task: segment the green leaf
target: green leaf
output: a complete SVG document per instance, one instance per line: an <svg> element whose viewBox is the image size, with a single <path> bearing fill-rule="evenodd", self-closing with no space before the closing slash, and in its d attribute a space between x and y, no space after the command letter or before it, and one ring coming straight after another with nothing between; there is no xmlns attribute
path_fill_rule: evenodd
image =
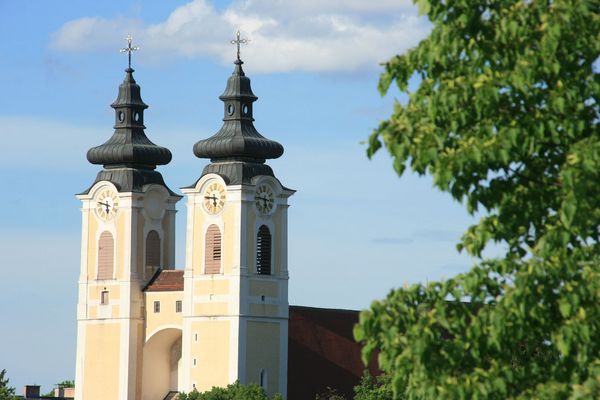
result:
<svg viewBox="0 0 600 400"><path fill-rule="evenodd" d="M570 315L572 307L568 300L565 299L559 303L559 309L561 313L561 314L564 318L568 318Z"/></svg>
<svg viewBox="0 0 600 400"><path fill-rule="evenodd" d="M401 159L397 158L394 158L393 165L393 167L396 173L400 176L402 175L405 169L405 166Z"/></svg>
<svg viewBox="0 0 600 400"><path fill-rule="evenodd" d="M565 201L560 212L560 217L561 221L566 228L570 228L574 218L576 211L576 205L573 199Z"/></svg>
<svg viewBox="0 0 600 400"><path fill-rule="evenodd" d="M419 15L428 15L430 11L431 8L429 0L418 0L417 2L419 13Z"/></svg>

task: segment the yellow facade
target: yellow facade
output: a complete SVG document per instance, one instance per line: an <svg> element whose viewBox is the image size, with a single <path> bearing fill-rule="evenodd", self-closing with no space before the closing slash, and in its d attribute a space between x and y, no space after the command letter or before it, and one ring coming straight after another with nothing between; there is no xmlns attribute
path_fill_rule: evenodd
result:
<svg viewBox="0 0 600 400"><path fill-rule="evenodd" d="M225 386L232 381L229 375L230 343L230 321L213 320L204 322L197 322L192 324L192 354L193 354L189 376L192 383L192 389L195 388L199 391L204 391L209 390L214 386Z"/></svg>
<svg viewBox="0 0 600 400"><path fill-rule="evenodd" d="M146 241L150 231L158 232L160 240L160 267L164 269L174 266L175 204L178 198L150 186L142 193L120 193L107 182L100 182L86 195L79 196L83 203L82 262L79 286L76 400L162 400L169 391L209 390L214 386L225 386L236 381L262 384L269 394L280 393L286 396L287 362L287 199L292 193L269 176L265 180L277 194L277 208L269 215L260 215L253 200L256 184L229 186L217 175L210 174L203 177L194 188L185 189L188 199L188 236L183 288L163 291L144 290L151 277L146 267L148 254ZM263 224L271 234L270 275L258 275L256 263L257 232ZM95 192L108 188L119 195L119 208L112 220L102 220L95 213ZM220 234L219 273L207 274L205 267L207 229L216 224ZM100 268L99 239L103 232L110 232L114 241L112 279L98 279ZM223 208L214 213L207 212L203 204L205 186L216 182L224 187L227 199ZM163 212L148 210L146 198L156 189L164 199ZM160 311L155 313L155 302L160 302Z"/></svg>
<svg viewBox="0 0 600 400"><path fill-rule="evenodd" d="M251 279L250 281L249 292L251 296L266 296L276 298L279 296L279 284L275 281L267 281L263 280Z"/></svg>
<svg viewBox="0 0 600 400"><path fill-rule="evenodd" d="M106 399L111 398L119 398L119 388L120 360L119 353L115 351L101 351L101 349L117 349L121 347L120 336L120 326L117 322L110 324L95 324L86 328L85 344L86 354L84 369L85 373L83 379L84 385L83 398L87 399L102 398ZM96 350L95 354L90 354L90 352ZM97 379L101 377L104 379Z"/></svg>
<svg viewBox="0 0 600 400"><path fill-rule="evenodd" d="M211 294L216 295L229 295L229 280L217 279L211 276L210 280L204 280L195 282L195 292L197 293L209 295Z"/></svg>
<svg viewBox="0 0 600 400"><path fill-rule="evenodd" d="M179 198L168 193L164 187L148 186L145 193L121 193L109 182L98 182L87 194L78 196L82 201L82 262L79 283L77 358L75 399L96 400L115 399L144 400L142 383L145 334L144 294L142 290L147 282L143 275L146 252L146 236L150 229L158 231L163 239L161 248L173 249L165 244L170 241L174 243L174 238L166 236L161 226L173 227L175 212L174 204ZM145 194L158 192L164 200L164 211L159 218L150 219L145 217L143 203ZM111 218L103 218L97 213L98 193L113 192L118 207ZM111 251L101 249L100 236L107 231L112 238ZM111 272L110 278L98 279L101 258ZM181 327L181 317L175 324Z"/></svg>
<svg viewBox="0 0 600 400"><path fill-rule="evenodd" d="M270 396L274 395L279 387L279 379L280 369L279 365L280 353L279 355L281 335L280 335L280 323L256 321L248 321L247 326L247 334L246 371L246 382L260 383L260 379L261 371L266 371L266 390Z"/></svg>
<svg viewBox="0 0 600 400"><path fill-rule="evenodd" d="M260 181L253 185L229 186L217 175L206 175L192 188L184 190L188 197L188 244L187 248L184 299L192 301L183 317L184 325L183 340L191 343L183 355L185 368L190 368L190 376L184 379L184 387L205 390L215 385L224 386L235 381L260 383L260 372L263 371L265 389L271 394L279 392L286 396L286 381L281 376L287 376L287 319L288 315L286 250L287 242L287 197L293 193L282 188L278 181L272 178L264 179L279 195L278 206L271 215L260 215L253 200L254 192ZM211 224L218 226L222 236L221 274L205 274L206 231ZM257 232L261 225L267 226L271 235L271 275L258 275L256 267ZM204 207L204 190L216 182L225 188L227 201L220 212L210 213ZM219 367L204 371L203 360L211 360L211 364ZM229 327L225 333L224 326Z"/></svg>
<svg viewBox="0 0 600 400"><path fill-rule="evenodd" d="M176 301L182 301L183 293L179 291L156 292L148 291L145 294L145 308L146 312L145 321L145 335L146 341L155 333L168 327L182 329L182 313L176 311ZM160 302L160 312L154 312L154 301Z"/></svg>
<svg viewBox="0 0 600 400"><path fill-rule="evenodd" d="M249 311L251 315L259 317L274 317L274 318L278 317L280 311L280 307L276 305L262 304L249 304Z"/></svg>

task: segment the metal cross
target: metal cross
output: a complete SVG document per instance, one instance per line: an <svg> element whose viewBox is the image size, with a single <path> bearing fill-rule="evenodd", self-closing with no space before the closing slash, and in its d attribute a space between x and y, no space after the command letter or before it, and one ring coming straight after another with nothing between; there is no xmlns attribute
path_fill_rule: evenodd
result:
<svg viewBox="0 0 600 400"><path fill-rule="evenodd" d="M132 46L132 36L128 34L126 38L127 42L128 42L128 46L125 48L120 49L121 54L122 53L127 52L128 54L128 67L131 68L131 53L134 51L140 50L138 46Z"/></svg>
<svg viewBox="0 0 600 400"><path fill-rule="evenodd" d="M240 33L239 29L236 33L236 38L235 40L231 40L230 43L236 45L237 47L237 60L241 60L240 57L240 44L247 44L249 41L249 39L245 38L240 38Z"/></svg>

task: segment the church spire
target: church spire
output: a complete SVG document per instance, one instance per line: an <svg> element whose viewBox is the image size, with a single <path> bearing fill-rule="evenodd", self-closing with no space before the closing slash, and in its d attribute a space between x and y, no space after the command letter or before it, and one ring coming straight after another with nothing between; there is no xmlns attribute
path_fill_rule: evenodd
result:
<svg viewBox="0 0 600 400"><path fill-rule="evenodd" d="M138 190L145 184L152 183L160 184L166 187L160 173L153 171L158 165L164 165L169 163L172 157L171 153L167 148L156 145L145 136L144 111L148 107L141 98L140 89L133 76L134 71L131 67L131 51L139 50L137 46L131 47L131 37L128 35L128 47L120 51L128 53L129 61L124 80L119 87L117 99L110 105L115 111L115 118L114 133L106 142L99 146L91 148L87 153L87 160L93 164L103 165L104 169L99 173L96 182L100 180L107 180L112 182L123 191Z"/></svg>
<svg viewBox="0 0 600 400"><path fill-rule="evenodd" d="M253 103L258 99L251 90L250 80L245 74L242 67L243 61L238 58L234 61L234 71L228 79L224 93L218 98L224 102L224 111L223 124L219 131L209 138L198 141L193 148L194 154L200 158L207 158L211 160L211 164L204 169L203 174L212 173L217 173L230 180L230 183L246 181L253 176L260 175L273 175L271 168L264 164L267 159L274 159L280 157L284 150L282 145L261 135L253 125ZM238 45L238 57L239 57L239 43L246 43L247 39L239 39L239 32L237 39L230 42Z"/></svg>

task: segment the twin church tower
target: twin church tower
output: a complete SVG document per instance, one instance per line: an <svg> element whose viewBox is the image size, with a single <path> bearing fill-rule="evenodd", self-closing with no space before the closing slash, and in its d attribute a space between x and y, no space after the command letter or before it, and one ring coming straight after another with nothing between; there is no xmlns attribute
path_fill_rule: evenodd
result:
<svg viewBox="0 0 600 400"><path fill-rule="evenodd" d="M185 270L175 270L175 205L182 197L169 188L156 168L171 161L170 151L151 142L144 132L144 112L148 106L142 100L130 66L127 70L116 100L111 106L115 111L114 134L103 144L87 151L88 161L103 166L91 187L77 196L82 202L82 240L77 315L76 400L161 400L171 398L179 391L206 390L238 381L259 384L271 395L278 392L286 396L288 342L287 200L295 192L283 186L265 161L283 155L283 146L260 135L253 125L253 104L257 99L243 70L238 51L235 67L220 98L224 103L223 126L216 134L195 144L193 150L197 157L211 160L195 183L181 190L186 195L187 217Z"/></svg>

